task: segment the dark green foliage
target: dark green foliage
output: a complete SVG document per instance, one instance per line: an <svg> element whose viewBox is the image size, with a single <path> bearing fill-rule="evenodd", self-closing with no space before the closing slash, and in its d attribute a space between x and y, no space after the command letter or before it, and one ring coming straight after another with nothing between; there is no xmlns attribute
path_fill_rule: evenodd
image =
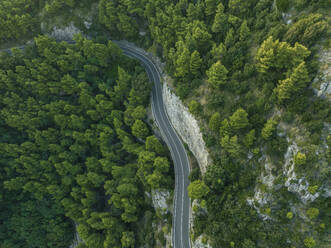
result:
<svg viewBox="0 0 331 248"><path fill-rule="evenodd" d="M77 231L88 247L98 248L105 247L133 247L141 244L135 238L138 232L143 231L137 226L147 207L143 194L150 186L154 188L167 187L173 182L169 178L170 165L167 157L154 157L150 162L152 175L163 180L151 179L145 174L150 185L144 190L145 177L140 180L139 172L140 156L145 150L144 142L149 133L148 127L144 122L150 91L147 78L142 69L122 55L120 50L114 43L98 44L77 35L75 45L57 42L43 35L35 39L35 45L26 49L27 53L17 50L11 55L2 54L0 58L0 91L1 97L0 126L2 133L0 141L1 167L0 171L1 185L1 226L0 247L68 247L73 239L74 223L78 224ZM164 147L156 140L149 140L146 145L146 149L155 151L159 154L166 155Z"/></svg>
<svg viewBox="0 0 331 248"><path fill-rule="evenodd" d="M21 39L26 36L30 37L30 35L39 31L37 14L39 10L39 6L38 1L34 1L30 0L29 1L23 0L11 0L9 1L0 1L0 8L1 9L0 16L0 43L12 40L17 40Z"/></svg>
<svg viewBox="0 0 331 248"><path fill-rule="evenodd" d="M276 5L279 11L284 12L286 12L288 9L290 5L290 1L288 0L277 0L276 3Z"/></svg>
<svg viewBox="0 0 331 248"><path fill-rule="evenodd" d="M100 10L101 13L109 12L115 21L104 23L112 33L120 31L116 26L118 21L116 16L123 12L133 18L127 23L133 23L132 27L136 29L135 23L143 23L142 27L154 42L152 47L165 60L167 71L174 79L173 85L180 98L184 100L190 110L199 120L204 139L214 162L201 179L195 171L190 177L193 180L203 180L210 190L206 198L208 215L202 211L195 216L193 237L204 233L213 247L304 247L304 240L307 235L299 228L288 225L286 214L290 211L288 205L292 200L284 187L270 194L276 195L273 206L257 207L264 213L271 215L274 221L262 220L261 215L246 200L254 196L255 187L260 185L259 177L263 171L264 156L269 157L274 164L273 175L277 173L283 175L280 171L288 144L286 137L278 134L279 122L284 122L288 125L302 125L310 132L311 142L319 145L324 122L330 114L328 106L312 96L309 86L317 68L313 58L315 50L307 50L327 33L327 18L321 14L312 13L319 7L328 5L319 1L256 0L202 1L175 1L157 0L136 1L137 6L144 2L145 6L144 17L139 14L133 15L126 9L124 1L108 1L109 10ZM153 162L146 162L140 174L149 186L148 179L153 184L158 175L153 173ZM287 17L281 14L291 10L292 23L286 25ZM291 221L299 226L300 217L294 215ZM131 32L119 34L130 38ZM153 153L158 152L151 147L147 149ZM306 8L304 14L300 13L300 9ZM276 179L281 182L285 178L281 177ZM116 6L118 11L110 13ZM315 12L327 13L321 9Z"/></svg>
<svg viewBox="0 0 331 248"><path fill-rule="evenodd" d="M158 139L154 136L150 136L146 138L146 144L145 142L146 148L146 150L153 152L154 152L159 155L163 155L165 154L165 150L163 146Z"/></svg>
<svg viewBox="0 0 331 248"><path fill-rule="evenodd" d="M321 177L326 178L324 166L320 164L315 147L330 143L331 138L323 139L324 123L330 122L329 102L313 96L310 85L318 68L315 45L324 40L328 44L329 15L330 1L309 0L234 0L222 1L212 0L192 1L144 0L138 1L116 0L99 0L98 23L93 23L92 34L97 33L117 39L126 38L151 49L166 62L167 73L173 77L176 92L187 104L198 119L213 162L202 179L193 171L191 179L203 181L210 191L204 198L208 212L201 211L195 217L193 234L195 238L204 231L212 247L285 247L322 247L323 225L328 206L324 198L318 198L312 207L319 210L317 217L307 220L295 213L290 220L286 215L292 210L289 206L297 206L299 199L284 186L284 176L277 176L274 183L277 187L270 189L260 181L268 157L273 165L272 175L283 175L283 158L288 146L287 132L280 133L282 127L307 131L308 146L296 156L296 174L303 170L310 174L304 175L311 185L319 185ZM152 227L153 214L147 211L142 192L154 188L170 187L172 180L168 173L169 164L156 137L149 136L143 145L144 139L150 134L145 121L145 108L149 102L150 86L145 73L134 62L124 59L115 45L100 37L104 46L80 39L76 48L57 45L42 38L37 39L37 48L26 48L27 56L14 49L12 56L6 56L0 61L1 103L1 136L4 169L0 170L7 193L17 192L23 203L31 199L45 205L45 198L59 205L61 220L56 226L65 228L69 234L72 228L64 214L79 223L78 229L89 247L110 247L155 246ZM7 3L0 18L2 41L20 39L39 32L40 22L38 12L45 19L60 12L69 12L89 1L26 1L17 0ZM252 207L247 200L252 198L257 188L273 196L273 200L262 206ZM1 211L8 221L13 215L7 208ZM12 240L7 240L4 247L16 247ZM290 24L288 17L281 12L288 12L292 15ZM34 220L45 219L40 216L33 215ZM148 233L135 232L142 227ZM272 217L266 220L261 219L264 214ZM0 231L6 237L9 230ZM33 229L30 237L36 237ZM62 240L70 240L69 235Z"/></svg>

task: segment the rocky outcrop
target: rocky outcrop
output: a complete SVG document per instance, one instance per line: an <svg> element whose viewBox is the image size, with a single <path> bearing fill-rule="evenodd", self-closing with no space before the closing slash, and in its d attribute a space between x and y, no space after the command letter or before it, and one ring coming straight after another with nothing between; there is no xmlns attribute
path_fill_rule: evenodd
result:
<svg viewBox="0 0 331 248"><path fill-rule="evenodd" d="M56 39L57 40L72 40L75 34L80 33L81 33L81 31L71 23L70 25L65 27L61 28L55 26L52 31L50 35L51 37Z"/></svg>
<svg viewBox="0 0 331 248"><path fill-rule="evenodd" d="M260 217L264 220L266 220L271 219L269 215L262 212L261 209L266 205L273 200L272 195L269 191L275 186L274 183L275 177L272 173L272 170L274 167L269 157L264 155L259 159L259 163L264 163L264 170L262 170L259 180L262 184L266 186L266 190L265 188L263 191L261 187L256 187L254 192L254 196L251 198L247 198L247 203L255 209Z"/></svg>
<svg viewBox="0 0 331 248"><path fill-rule="evenodd" d="M163 100L170 120L174 128L183 141L187 144L190 150L193 154L197 160L202 174L206 172L207 167L211 160L201 133L200 128L197 121L194 117L189 111L187 107L183 104L179 97L174 94L171 90L168 83L167 84L169 78L163 71L164 64L161 63L160 59L147 52L144 50L137 47L132 43L125 41L116 41L116 43L128 46L133 47L140 52L144 54L153 60L157 66L162 75L164 83L163 86Z"/></svg>
<svg viewBox="0 0 331 248"><path fill-rule="evenodd" d="M319 193L311 194L308 189L309 188L309 184L307 180L303 177L304 178L297 178L294 168L295 167L294 158L295 155L299 150L297 145L294 141L288 148L286 153L284 157L285 159L284 169L283 174L284 174L286 178L285 185L288 189L290 191L297 194L304 203L308 202L309 201L314 201L319 195Z"/></svg>
<svg viewBox="0 0 331 248"><path fill-rule="evenodd" d="M320 66L319 71L316 77L313 82L313 88L317 96L328 99L330 102L331 98L331 59L330 61L331 53L331 49L327 49L329 50L322 50L319 54L319 58Z"/></svg>
<svg viewBox="0 0 331 248"><path fill-rule="evenodd" d="M192 245L192 248L212 248L208 243L204 243L203 241L203 237L201 236L199 236L194 242Z"/></svg>
<svg viewBox="0 0 331 248"><path fill-rule="evenodd" d="M74 239L72 243L69 248L73 248L77 247L80 243L84 243L82 239L80 237L77 231L77 226L78 226L75 222L75 232Z"/></svg>
<svg viewBox="0 0 331 248"><path fill-rule="evenodd" d="M190 150L198 161L200 169L202 174L204 174L210 161L209 155L204 141L197 121L194 117L189 111L187 107L182 103L178 96L173 93L166 82L166 76L165 78L165 82L163 85L163 97L165 106L170 120L175 129L182 139L188 146Z"/></svg>
<svg viewBox="0 0 331 248"><path fill-rule="evenodd" d="M167 201L168 202L170 197L170 193L169 191L153 190L152 190L151 194L153 206L155 210L160 210L162 214L165 214L172 208L168 205Z"/></svg>

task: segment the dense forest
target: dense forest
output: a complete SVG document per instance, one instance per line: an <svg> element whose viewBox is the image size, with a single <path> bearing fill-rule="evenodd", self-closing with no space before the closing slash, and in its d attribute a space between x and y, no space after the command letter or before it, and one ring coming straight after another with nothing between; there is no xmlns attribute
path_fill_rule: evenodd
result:
<svg viewBox="0 0 331 248"><path fill-rule="evenodd" d="M63 42L59 43L43 35L35 39L35 44L25 48L24 51L13 49L11 54L2 53L0 58L1 130L0 148L1 156L0 174L2 183L0 188L1 228L0 244L2 248L25 247L69 247L73 239L73 227L77 224L77 230L88 247L135 247L141 244L153 245L154 240L151 219L154 215L152 206L144 194L152 189L172 188L173 183L167 151L157 138L153 136L146 119L146 108L149 104L151 86L143 69L138 63L123 56L121 51L114 43L100 44L77 35L74 45Z"/></svg>
<svg viewBox="0 0 331 248"><path fill-rule="evenodd" d="M76 37L76 44L58 43L43 36L36 38L34 44L21 51L15 48L11 54L3 53L0 58L1 128L0 185L1 247L68 247L72 239L75 225L88 247L155 247L150 219L155 215L143 192L153 189L172 188L173 182L169 154L151 131L146 119L150 91L147 76L137 63L122 56L121 51L109 39L128 39L147 49L164 60L167 73L172 77L175 90L198 121L213 162L203 176L195 167L190 176L189 195L200 204L194 206L194 223L191 235L193 240L202 235L204 241L213 247L264 248L328 247L330 239L330 166L331 162L330 99L315 96L312 83L320 67L319 57L324 50L330 50L330 0L142 0L136 1L116 0L82 1L66 0L0 0L0 44L28 39L41 32L39 23L92 3L98 4L98 10L88 35L97 38L98 42Z"/></svg>
<svg viewBox="0 0 331 248"><path fill-rule="evenodd" d="M286 0L215 0L193 1L186 0L174 1L112 1L100 0L99 20L109 31L112 37L136 40L166 61L167 72L173 77L176 91L199 121L213 161L203 177L195 168L191 176L192 183L189 189L190 197L200 202L200 207L194 207L195 217L192 239L204 234L204 241L215 247L240 247L244 248L261 247L327 247L330 215L326 188L330 186L329 175L331 135L326 134L325 123L330 123L330 102L326 99L316 97L310 85L319 67L317 56L320 49L330 48L330 1ZM293 141L299 144L293 161L297 177L288 182L284 171L285 155ZM265 183L263 176L267 165L271 166L272 187ZM303 179L310 186L299 192L291 191L290 184L299 185ZM140 30L144 30L148 33L138 40ZM318 199L311 198L317 193Z"/></svg>

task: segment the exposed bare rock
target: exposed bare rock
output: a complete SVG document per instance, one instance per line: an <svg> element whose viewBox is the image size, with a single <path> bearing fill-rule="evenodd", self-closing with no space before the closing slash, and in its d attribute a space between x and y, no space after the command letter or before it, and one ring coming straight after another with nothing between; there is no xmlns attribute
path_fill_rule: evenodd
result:
<svg viewBox="0 0 331 248"><path fill-rule="evenodd" d="M72 40L73 36L78 33L81 33L81 31L73 25L73 23L69 24L71 25L62 28L54 27L53 26L53 30L50 35L50 36L58 40Z"/></svg>
<svg viewBox="0 0 331 248"><path fill-rule="evenodd" d="M204 243L203 240L203 236L199 236L192 245L192 248L212 248L208 243Z"/></svg>
<svg viewBox="0 0 331 248"><path fill-rule="evenodd" d="M331 101L331 53L331 49L327 49L329 50L322 50L319 55L319 59L320 65L319 71L316 77L313 82L313 87L315 92L317 96L321 97L326 98Z"/></svg>
<svg viewBox="0 0 331 248"><path fill-rule="evenodd" d="M172 124L180 136L187 145L197 159L202 174L204 174L210 161L209 154L206 148L206 146L201 133L200 128L197 121L192 114L191 114L186 106L184 106L179 97L174 94L169 87L165 81L163 88L163 95L165 106L167 110L168 115Z"/></svg>
<svg viewBox="0 0 331 248"><path fill-rule="evenodd" d="M170 197L170 192L168 191L152 190L151 194L152 200L153 205L154 209L158 209L164 214L166 214L171 208L172 207L167 205L169 204L167 203Z"/></svg>

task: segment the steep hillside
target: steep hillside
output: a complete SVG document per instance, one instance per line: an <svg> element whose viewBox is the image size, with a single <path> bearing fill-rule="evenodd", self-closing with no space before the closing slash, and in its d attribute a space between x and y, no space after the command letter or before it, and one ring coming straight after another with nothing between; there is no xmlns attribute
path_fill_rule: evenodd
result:
<svg viewBox="0 0 331 248"><path fill-rule="evenodd" d="M199 245L208 247L273 248L330 247L330 194L331 190L330 171L331 158L330 57L331 42L330 38L331 0L140 0L136 1L116 0L83 1L65 0L30 1L26 0L4 1L0 3L3 11L0 15L0 46L7 46L21 40L27 40L40 33L62 34L55 26L66 26L74 33L78 28L100 43L107 44L108 38L129 40L148 50L162 59L175 92L186 106L197 121L204 139L198 141L209 154L208 165L201 171L193 169L189 191L193 204L194 221L191 236ZM151 234L152 213L139 211L146 199L140 189L152 188L159 183L152 171L146 177L142 170L150 167L157 151L147 151L142 142L145 138L143 124L137 120L136 131L130 128L137 119L144 119L143 108L137 109L126 105L136 101L134 97L125 95L121 100L116 94L109 99L98 70L113 76L107 84L114 86L116 82L121 82L115 69L105 71L94 65L100 58L95 58L93 49L80 60L53 56L65 48L68 56L82 52L80 47L66 47L62 44L53 51L45 47L39 49L37 45L38 50L31 48L25 56L16 51L13 56L1 58L2 105L11 107L1 112L1 124L10 135L2 137L3 169L1 174L7 184L0 190L16 190L24 200L6 215L6 228L2 233L9 234L15 228L16 220L24 220L12 211L27 215L37 206L26 199L33 191L37 200L46 194L42 183L49 177L56 182L62 180L66 190L72 184L77 185L68 199L53 207L46 217L43 210L49 207L50 201L44 201L33 219L45 223L59 212L81 222L79 230L85 238L89 247L132 247L132 235L138 238L136 244L144 244L143 232ZM101 122L111 122L111 131L104 130L104 126L96 130L113 137L118 142L113 153L107 155L115 156L127 170L126 177L137 173L133 183L137 188L124 189L114 178L121 172L106 167L100 171L88 164L74 181L70 176L60 178L45 174L40 176L44 181L39 184L29 182L35 180L29 164L39 158L29 156L31 151L41 149L47 140L47 133L39 133L39 125L54 124L60 135L71 141L81 137L64 131L63 122L43 117L45 121L38 124L38 118L26 123L13 114L28 107L30 116L43 116L41 112L35 112L36 102L23 92L9 93L10 89L24 77L37 77L23 86L44 96L47 91L58 92L57 97L66 99L67 84L75 82L63 79L65 84L42 87L40 83L48 72L56 78L57 74L47 65L53 62L58 70L64 69L76 60L83 71L73 77L79 84L79 92L73 91L69 97L76 98L89 89L81 80L97 82L100 89L93 89L95 108L108 107L115 111L110 119L104 118ZM137 67L129 67L123 77L132 77L131 83L144 95L148 89L140 88L137 83L146 81ZM117 207L110 222L106 206L93 206L95 197L106 197L107 193L115 195L109 202ZM134 208L119 196L121 190L129 195L138 197ZM27 233L28 225L21 225L19 241L32 242ZM72 232L72 224L53 223L53 231L63 228ZM82 116L92 123L96 117L93 109ZM47 192L57 198L59 193L56 187L49 187ZM29 181L20 182L21 172L30 174ZM74 145L71 152L81 154L82 146ZM67 123L79 128L80 121L74 118ZM127 67L110 55L109 62ZM145 236L149 246L155 245L153 237ZM140 172L132 169L132 162L142 166ZM115 229L116 239L108 238L111 228ZM58 165L50 171L64 172L62 166ZM66 245L71 236L64 234L62 242ZM33 135L35 145L26 145ZM86 192L88 179L94 185ZM103 153L102 141L100 151L91 143L91 148ZM80 209L79 213L72 211L74 204ZM104 107L104 98L113 103ZM14 241L10 239L5 243L9 248ZM70 113L77 110L68 107L64 110ZM137 230L142 226L146 228L139 235ZM11 163L17 170L6 169ZM52 145L49 152L59 152ZM167 186L172 183L167 172ZM8 142L13 137L20 137L14 142ZM120 86L115 86L112 91L121 90ZM165 241L160 230L159 240ZM136 211L134 216L124 214ZM44 58L38 57L42 50ZM201 151L192 151L200 156ZM103 52L97 54L103 59ZM98 192L98 186L105 189ZM22 66L29 68L28 73Z"/></svg>
<svg viewBox="0 0 331 248"><path fill-rule="evenodd" d="M204 175L192 174L193 182L190 195L201 203L195 206L195 219L192 234L193 240L203 234L203 241L218 247L326 247L328 236L330 182L328 178L330 169L330 103L325 93L329 87L328 64L321 59L330 47L330 1L245 0L165 1L112 1L102 0L100 4L99 19L111 36L135 40L163 58L178 94L198 120L213 161ZM129 25L122 24L126 20Z"/></svg>

